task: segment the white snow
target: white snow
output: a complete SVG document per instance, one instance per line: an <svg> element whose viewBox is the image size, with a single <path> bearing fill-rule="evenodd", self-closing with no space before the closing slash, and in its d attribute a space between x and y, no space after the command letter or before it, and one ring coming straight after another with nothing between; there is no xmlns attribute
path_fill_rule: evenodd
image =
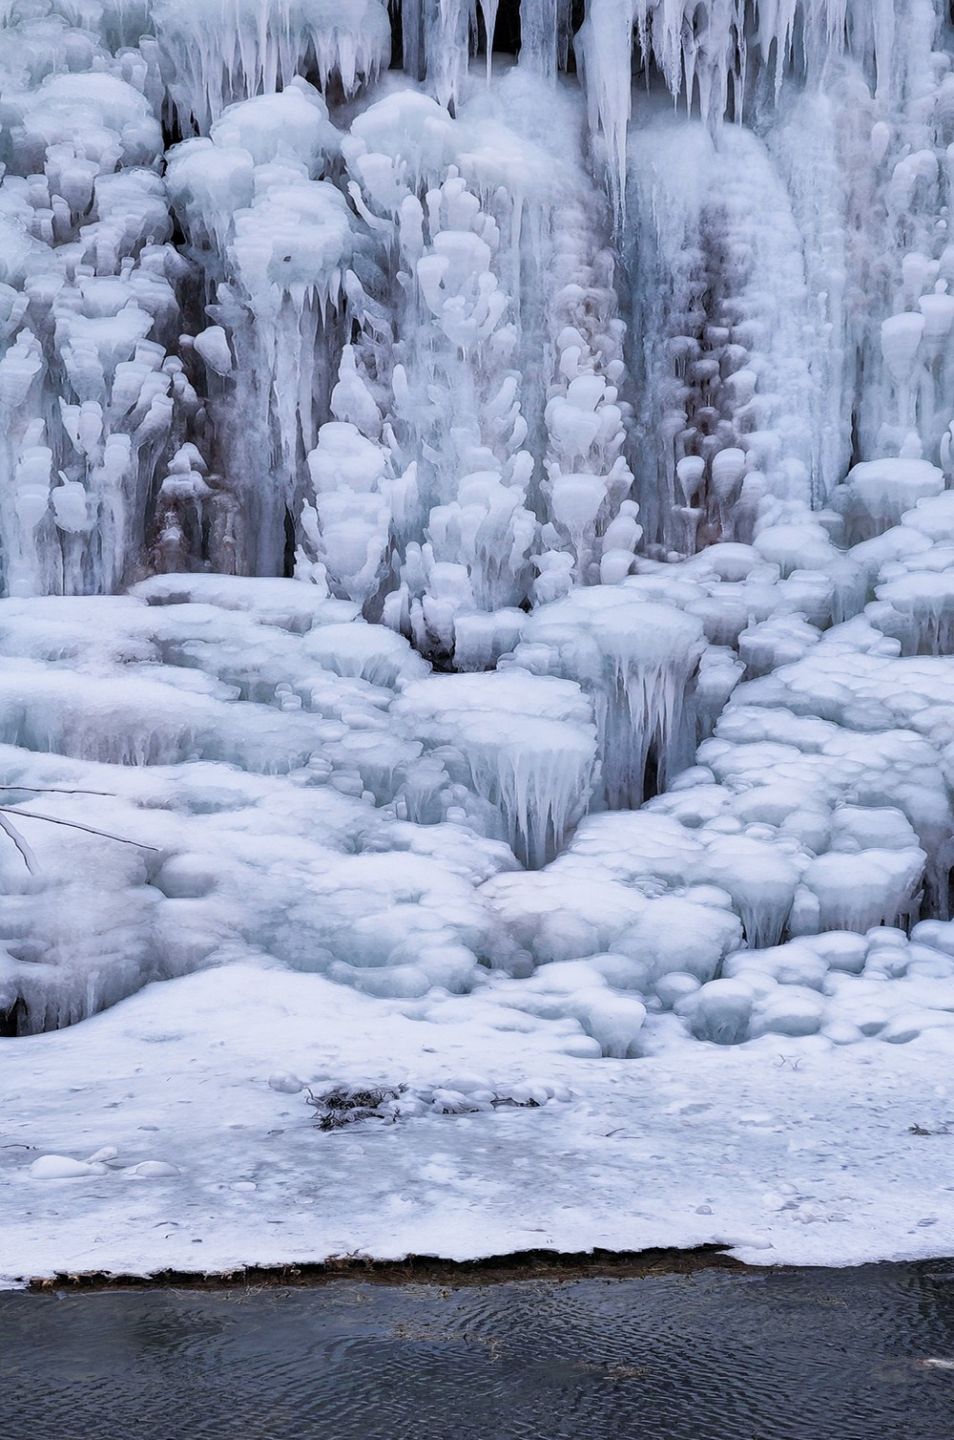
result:
<svg viewBox="0 0 954 1440"><path fill-rule="evenodd" d="M295 1264L350 1254L396 1259L410 1253L464 1259L535 1247L565 1251L718 1243L754 1265L850 1263L949 1254L954 1240L954 1196L944 1134L913 1135L911 1126L938 1133L950 1121L951 1091L942 1031L901 1046L862 1039L848 1046L776 1033L737 1049L685 1041L668 1055L636 1061L573 1059L556 1051L546 1024L500 1032L475 1015L430 1023L397 1015L391 1003L358 996L324 979L242 964L156 986L80 1027L5 1044L4 1209L0 1261L4 1284L63 1271L227 1271L246 1264ZM504 1107L442 1114L437 1106L391 1124L371 1118L340 1132L320 1133L303 1096L270 1086L270 1062L278 1054L319 1092L330 1083L407 1083L464 1097L501 1091L567 1094L531 1109ZM55 1151L85 1155L105 1141L117 1152L93 1176L43 1179L32 1168Z"/></svg>

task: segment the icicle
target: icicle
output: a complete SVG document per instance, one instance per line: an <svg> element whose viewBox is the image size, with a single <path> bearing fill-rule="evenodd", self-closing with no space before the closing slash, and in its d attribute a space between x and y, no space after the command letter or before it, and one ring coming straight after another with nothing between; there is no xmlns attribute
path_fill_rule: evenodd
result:
<svg viewBox="0 0 954 1440"><path fill-rule="evenodd" d="M616 212L621 218L625 210L626 141L632 106L632 36L638 0L588 0L585 19L575 41L587 94L590 130L594 137L601 133L607 145L611 193Z"/></svg>
<svg viewBox="0 0 954 1440"><path fill-rule="evenodd" d="M499 0L478 0L484 25L486 52L486 76L488 84L491 82L493 70L493 50ZM521 12L521 24L523 24L523 12Z"/></svg>
<svg viewBox="0 0 954 1440"><path fill-rule="evenodd" d="M185 134L195 125L202 134L229 103L286 88L294 77L315 66L322 89L335 77L349 96L386 66L390 52L390 26L386 7L378 0L283 0L266 10L252 0L156 0L153 17L163 67L169 74L169 90ZM412 3L409 24L415 19Z"/></svg>
<svg viewBox="0 0 954 1440"><path fill-rule="evenodd" d="M453 107L458 97L470 56L472 25L476 0L426 0L424 14L424 45L427 83L441 105Z"/></svg>
<svg viewBox="0 0 954 1440"><path fill-rule="evenodd" d="M561 31L565 23L566 5L564 0L522 0L520 8L521 41L520 64L548 79L554 79L557 72Z"/></svg>

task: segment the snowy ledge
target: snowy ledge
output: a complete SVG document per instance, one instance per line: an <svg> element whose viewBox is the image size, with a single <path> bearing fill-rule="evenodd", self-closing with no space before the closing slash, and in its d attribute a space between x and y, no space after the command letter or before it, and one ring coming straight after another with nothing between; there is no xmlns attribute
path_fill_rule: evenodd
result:
<svg viewBox="0 0 954 1440"><path fill-rule="evenodd" d="M845 1265L877 1260L933 1258L954 1253L954 1133L949 1058L930 1032L902 1048L867 1041L836 1052L816 1041L767 1038L731 1048L689 1042L670 1055L633 1061L583 1060L555 1052L543 1033L513 1034L451 1023L426 1026L395 1013L394 1007L317 977L241 963L154 985L74 1028L0 1043L6 1079L0 1210L0 1276L5 1286L88 1272L144 1277L169 1271L209 1275L256 1267L311 1266L335 1259L401 1260L412 1255L464 1262L528 1251L637 1251L718 1246L749 1265ZM336 1081L544 1087L571 1098L464 1115L429 1113L384 1125L375 1119L323 1134L296 1083L319 1084ZM92 1162L64 1179L45 1155Z"/></svg>

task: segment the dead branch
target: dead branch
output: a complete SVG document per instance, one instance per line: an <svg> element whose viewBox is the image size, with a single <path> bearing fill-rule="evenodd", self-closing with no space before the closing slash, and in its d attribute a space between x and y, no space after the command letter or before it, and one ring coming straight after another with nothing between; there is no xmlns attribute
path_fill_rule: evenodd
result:
<svg viewBox="0 0 954 1440"><path fill-rule="evenodd" d="M159 853L159 847L116 835L94 827L56 817L42 815L8 806L0 806L0 826L13 841L31 872L35 873L36 867L35 857L14 827L4 816L12 814L18 817L34 819L82 831L93 835Z"/></svg>
<svg viewBox="0 0 954 1440"><path fill-rule="evenodd" d="M21 784L16 785L1 784L0 791L5 792L26 791L32 793L47 793L71 795L87 795L108 798L115 798L110 793L83 789L69 789L57 787L39 787Z"/></svg>
<svg viewBox="0 0 954 1440"><path fill-rule="evenodd" d="M4 814L0 812L0 827L9 837L20 854L30 874L37 874L38 866L32 850L13 825L6 819Z"/></svg>

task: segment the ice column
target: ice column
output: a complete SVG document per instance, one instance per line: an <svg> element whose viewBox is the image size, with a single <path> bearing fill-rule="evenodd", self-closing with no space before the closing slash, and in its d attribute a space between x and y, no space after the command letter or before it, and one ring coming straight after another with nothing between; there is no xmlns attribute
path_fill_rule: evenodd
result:
<svg viewBox="0 0 954 1440"><path fill-rule="evenodd" d="M320 416L327 411L337 321L345 309L349 270L361 228L341 189L320 176L338 146L322 97L305 81L297 80L279 95L257 97L229 108L213 126L210 137L187 140L169 152L168 186L205 275L208 317L215 323L192 339L206 370L217 445L216 467L226 474L235 496L233 538L237 568L254 574L282 574L288 517L297 515L306 482L305 455L315 444Z"/></svg>
<svg viewBox="0 0 954 1440"><path fill-rule="evenodd" d="M4 421L0 449L0 593L97 592L113 590L136 571L161 469L199 404L175 350L184 263L171 246L167 198L158 170L162 146L160 127L145 93L149 67L135 51L112 61L85 32L74 32L73 70L47 74L36 84L15 67L19 42L36 55L38 36L15 22L0 37L0 66L13 65L9 84L4 79L6 172L0 188L0 406Z"/></svg>

